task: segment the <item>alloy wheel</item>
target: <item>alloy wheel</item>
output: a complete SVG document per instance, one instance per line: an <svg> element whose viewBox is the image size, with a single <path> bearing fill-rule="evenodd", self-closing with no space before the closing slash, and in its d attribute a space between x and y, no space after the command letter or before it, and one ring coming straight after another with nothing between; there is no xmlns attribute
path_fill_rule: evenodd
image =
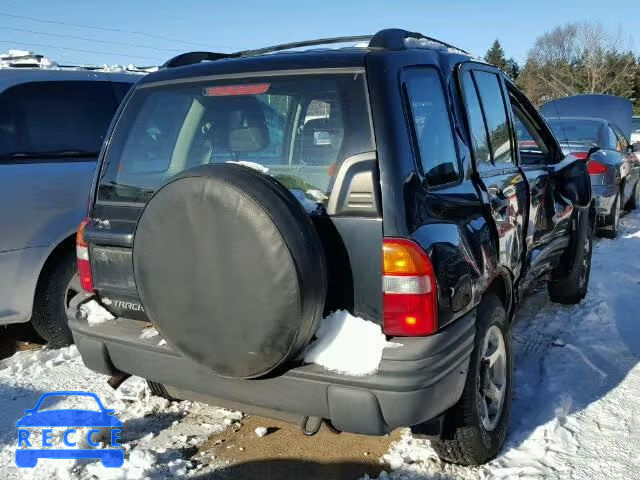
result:
<svg viewBox="0 0 640 480"><path fill-rule="evenodd" d="M482 347L477 396L477 402L480 419L485 429L490 432L496 428L500 420L506 394L507 382L507 356L504 338L502 332L498 326L492 325L487 331L483 340Z"/></svg>

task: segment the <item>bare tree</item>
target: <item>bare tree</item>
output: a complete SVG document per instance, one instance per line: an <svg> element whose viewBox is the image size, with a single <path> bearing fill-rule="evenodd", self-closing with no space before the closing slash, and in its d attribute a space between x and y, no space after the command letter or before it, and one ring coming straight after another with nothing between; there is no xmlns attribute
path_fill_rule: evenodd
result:
<svg viewBox="0 0 640 480"><path fill-rule="evenodd" d="M586 23L572 23L557 28L540 36L529 53L522 73L519 78L519 83L534 102L539 104L549 99L581 93L605 93L629 97L633 94L634 77L637 73L638 64L631 50L631 41L619 30L615 33L608 32L600 24Z"/></svg>

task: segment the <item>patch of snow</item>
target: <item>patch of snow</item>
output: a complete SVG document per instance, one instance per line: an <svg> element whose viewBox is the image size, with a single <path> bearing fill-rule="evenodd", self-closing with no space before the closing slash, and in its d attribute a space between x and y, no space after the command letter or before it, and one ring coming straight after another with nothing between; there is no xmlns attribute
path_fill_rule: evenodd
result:
<svg viewBox="0 0 640 480"><path fill-rule="evenodd" d="M151 67L137 67L132 64L125 66L117 64L113 65L109 65L103 64L102 66L90 65L83 65L71 66L61 65L57 62L46 57L26 50L11 49L6 53L0 55L0 69L15 68L32 68L62 70L76 70L102 72L113 73L122 72L140 74L142 75L159 70L157 66Z"/></svg>
<svg viewBox="0 0 640 480"><path fill-rule="evenodd" d="M319 190L315 189L310 189L305 192L307 196L316 201L320 203L328 199L328 196L323 192Z"/></svg>
<svg viewBox="0 0 640 480"><path fill-rule="evenodd" d="M304 362L321 365L328 370L351 375L361 376L374 373L377 369L382 358L384 347L397 347L401 345L388 342L379 325L355 316L344 310L338 310L323 319L316 333L316 339L307 348L304 353Z"/></svg>
<svg viewBox="0 0 640 480"><path fill-rule="evenodd" d="M82 316L86 319L90 326L92 326L106 322L115 318L116 317L103 307L95 300L90 300L90 301L80 305L79 309Z"/></svg>
<svg viewBox="0 0 640 480"><path fill-rule="evenodd" d="M259 172L264 174L268 174L269 170L269 168L255 162L245 161L226 161L226 163L230 164L234 164L244 166L255 170Z"/></svg>
<svg viewBox="0 0 640 480"><path fill-rule="evenodd" d="M158 346L163 346L167 344L166 340L165 339L161 339L159 343L158 342Z"/></svg>
<svg viewBox="0 0 640 480"><path fill-rule="evenodd" d="M303 191L299 189L290 189L290 192L296 197L303 207L307 213L314 213L318 210L320 202L317 201L311 198Z"/></svg>
<svg viewBox="0 0 640 480"><path fill-rule="evenodd" d="M257 437L263 437L268 434L268 429L265 427L258 427L255 429L255 433Z"/></svg>
<svg viewBox="0 0 640 480"><path fill-rule="evenodd" d="M144 328L143 328L139 336L139 338L144 339L152 338L159 335L159 332L152 326L148 326Z"/></svg>

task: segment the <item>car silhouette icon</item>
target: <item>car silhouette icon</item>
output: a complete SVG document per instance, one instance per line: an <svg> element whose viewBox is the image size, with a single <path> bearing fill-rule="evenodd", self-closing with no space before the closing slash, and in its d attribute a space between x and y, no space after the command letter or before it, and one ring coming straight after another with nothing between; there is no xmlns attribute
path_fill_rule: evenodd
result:
<svg viewBox="0 0 640 480"><path fill-rule="evenodd" d="M25 427L63 427L75 432L74 428L97 427L119 429L123 424L114 414L114 410L105 408L99 398L95 393L79 391L57 391L43 394L33 409L26 409L25 414L16 424L19 430L19 447L23 440L30 447L28 432L25 436ZM16 463L17 467L30 468L35 467L40 458L68 459L100 459L104 467L120 467L124 462L124 450L117 448L60 449L50 448L17 448L16 453ZM69 397L73 396L90 397L95 399L100 411L77 409L65 409L38 411L46 398L57 396ZM95 445L91 440L91 431L88 432L87 439L90 444ZM45 447L45 438L43 429L43 447ZM65 445L67 441L67 435L65 434ZM112 447L114 437L112 431Z"/></svg>

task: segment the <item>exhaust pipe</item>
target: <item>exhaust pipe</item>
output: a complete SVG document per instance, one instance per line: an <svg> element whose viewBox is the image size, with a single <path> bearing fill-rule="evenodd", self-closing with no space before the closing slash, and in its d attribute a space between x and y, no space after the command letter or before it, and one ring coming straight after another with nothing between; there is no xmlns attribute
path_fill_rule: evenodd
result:
<svg viewBox="0 0 640 480"><path fill-rule="evenodd" d="M121 374L116 374L110 377L107 381L108 385L115 390L117 390L125 380L127 380L131 375L127 373L119 373Z"/></svg>

